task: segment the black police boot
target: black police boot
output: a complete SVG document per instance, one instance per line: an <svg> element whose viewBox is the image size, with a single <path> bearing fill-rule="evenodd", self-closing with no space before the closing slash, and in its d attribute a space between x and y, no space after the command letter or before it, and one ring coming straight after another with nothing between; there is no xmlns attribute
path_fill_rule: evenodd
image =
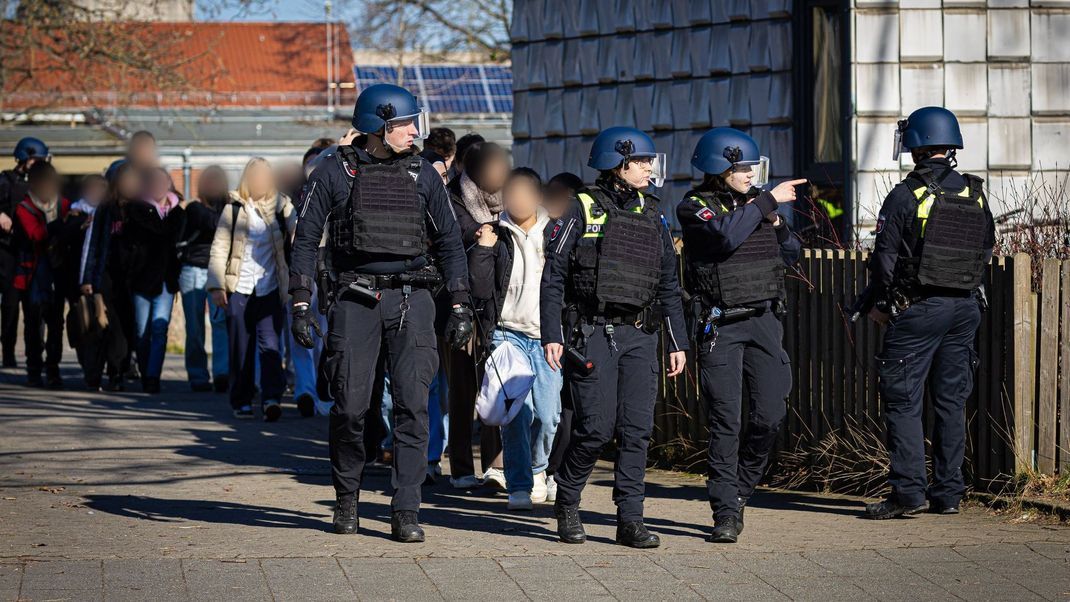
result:
<svg viewBox="0 0 1070 602"><path fill-rule="evenodd" d="M917 506L904 506L893 500L886 500L881 502L866 504L864 515L865 518L877 520L882 520L894 518L901 516L912 516L926 511L929 507L928 500Z"/></svg>
<svg viewBox="0 0 1070 602"><path fill-rule="evenodd" d="M739 513L739 517L737 521L738 530L737 535L743 532L744 526L744 511L749 499L748 497L738 496Z"/></svg>
<svg viewBox="0 0 1070 602"><path fill-rule="evenodd" d="M333 526L335 533L340 534L353 534L357 533L359 526L359 520L357 516L357 499L355 494L350 494L346 495L338 495L334 511Z"/></svg>
<svg viewBox="0 0 1070 602"><path fill-rule="evenodd" d="M616 540L617 543L625 546L642 549L659 547L660 541L658 536L648 531L642 521L631 521L617 525Z"/></svg>
<svg viewBox="0 0 1070 602"><path fill-rule="evenodd" d="M928 511L931 513L945 515L956 515L960 513L958 502L948 504L935 501L931 501Z"/></svg>
<svg viewBox="0 0 1070 602"><path fill-rule="evenodd" d="M425 541L425 535L423 530L418 523L418 514L414 511L403 511L393 511L391 519L391 538L396 541L404 543L417 543Z"/></svg>
<svg viewBox="0 0 1070 602"><path fill-rule="evenodd" d="M742 523L735 517L729 517L716 519L714 528L708 541L715 543L736 543L739 535L742 529Z"/></svg>
<svg viewBox="0 0 1070 602"><path fill-rule="evenodd" d="M27 386L37 388L42 388L46 385L40 373L38 372L36 373L28 373L27 378Z"/></svg>
<svg viewBox="0 0 1070 602"><path fill-rule="evenodd" d="M585 542L586 536L579 514L578 505L566 505L556 502L554 508L554 513L557 519L558 525L557 529L560 541L572 544L581 544Z"/></svg>

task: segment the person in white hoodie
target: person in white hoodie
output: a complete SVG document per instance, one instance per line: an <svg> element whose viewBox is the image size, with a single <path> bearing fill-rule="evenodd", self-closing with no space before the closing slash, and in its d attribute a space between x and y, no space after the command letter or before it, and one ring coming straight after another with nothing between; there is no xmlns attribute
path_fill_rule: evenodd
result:
<svg viewBox="0 0 1070 602"><path fill-rule="evenodd" d="M535 172L525 167L512 170L503 190L503 210L496 223L485 224L478 230L477 243L469 252L469 269L472 292L483 333L493 331L492 346L507 340L528 357L536 377L534 385L517 416L501 430L505 471L510 510L531 510L532 504L546 501L553 483L547 484L546 469L560 417L562 378L560 371L553 371L543 359L540 337L539 299L544 260L544 232L550 219L541 205L542 182Z"/></svg>

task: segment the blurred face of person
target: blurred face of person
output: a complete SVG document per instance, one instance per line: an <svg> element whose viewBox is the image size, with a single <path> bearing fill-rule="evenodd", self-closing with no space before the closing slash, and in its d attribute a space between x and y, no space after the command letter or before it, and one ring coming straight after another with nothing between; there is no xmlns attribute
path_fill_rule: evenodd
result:
<svg viewBox="0 0 1070 602"><path fill-rule="evenodd" d="M228 190L228 184L226 174L220 170L211 170L203 172L198 181L198 193L202 200L205 198L217 199L226 195Z"/></svg>
<svg viewBox="0 0 1070 602"><path fill-rule="evenodd" d="M84 184L81 193L82 199L91 206L98 206L105 196L107 189L106 181L102 179L91 179Z"/></svg>
<svg viewBox="0 0 1070 602"><path fill-rule="evenodd" d="M502 189L509 175L510 167L508 160L504 155L491 155L487 160L487 164L480 171L480 181L477 183L482 190L488 193L494 194Z"/></svg>
<svg viewBox="0 0 1070 602"><path fill-rule="evenodd" d="M637 157L627 161L618 170L618 175L631 187L638 190L644 189L649 186L652 172L653 162L653 158L649 157Z"/></svg>
<svg viewBox="0 0 1070 602"><path fill-rule="evenodd" d="M158 157L156 143L153 139L146 137L141 137L131 141L128 151L128 159L135 164L144 167L156 166L158 163Z"/></svg>
<svg viewBox="0 0 1070 602"><path fill-rule="evenodd" d="M561 182L551 182L545 190L543 203L549 215L553 219L558 219L562 217L566 211L569 201L573 194L572 189Z"/></svg>
<svg viewBox="0 0 1070 602"><path fill-rule="evenodd" d="M755 175L751 166L745 165L734 166L722 174L722 177L729 188L739 193L744 194L750 190L752 181Z"/></svg>
<svg viewBox="0 0 1070 602"><path fill-rule="evenodd" d="M129 200L138 197L140 186L140 181L136 170L132 169L125 169L120 172L114 184L118 197L123 200Z"/></svg>
<svg viewBox="0 0 1070 602"><path fill-rule="evenodd" d="M532 179L525 177L514 177L504 186L503 195L504 208L514 222L519 224L529 220L536 215L537 209L541 201L541 191L539 187Z"/></svg>
<svg viewBox="0 0 1070 602"><path fill-rule="evenodd" d="M266 197L272 193L274 189L274 176L271 167L265 162L259 162L251 165L246 174L247 181L246 184L249 192L253 199L261 199Z"/></svg>
<svg viewBox="0 0 1070 602"><path fill-rule="evenodd" d="M277 166L274 170L277 182L277 189L285 191L294 191L302 186L304 178L304 173L302 167L297 163L291 163L289 162L282 165Z"/></svg>
<svg viewBox="0 0 1070 602"><path fill-rule="evenodd" d="M148 198L158 201L164 200L170 191L170 179L166 173L158 169L153 169L148 171L145 177L145 191Z"/></svg>
<svg viewBox="0 0 1070 602"><path fill-rule="evenodd" d="M415 119L409 118L405 119L400 119L388 122L384 129L384 143L395 152L402 152L409 149L413 144L419 132L417 128Z"/></svg>
<svg viewBox="0 0 1070 602"><path fill-rule="evenodd" d="M432 164L432 165L436 171L441 177L444 184L448 183L449 179L448 174L448 167L445 162L437 161Z"/></svg>
<svg viewBox="0 0 1070 602"><path fill-rule="evenodd" d="M36 197L42 201L49 202L54 202L59 198L61 183L58 175L36 178L29 186L29 190Z"/></svg>

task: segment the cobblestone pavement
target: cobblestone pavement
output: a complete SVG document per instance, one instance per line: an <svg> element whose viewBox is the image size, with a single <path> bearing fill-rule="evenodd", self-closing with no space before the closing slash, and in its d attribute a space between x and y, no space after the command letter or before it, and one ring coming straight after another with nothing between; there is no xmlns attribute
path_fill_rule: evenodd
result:
<svg viewBox="0 0 1070 602"><path fill-rule="evenodd" d="M846 600L901 599L1070 600L1070 528L1050 525L1012 524L976 508L956 517L927 516L874 523L857 518L860 500L784 492L766 492L755 498L741 542L733 546L705 543L711 520L701 480L653 470L648 482L647 524L663 538L661 549L640 552L615 545L611 474L600 465L586 491L583 512L591 540L581 547L557 543L549 505L528 513L507 512L504 494L485 491L461 493L442 482L425 488L426 544L402 545L389 541L389 472L384 468L370 468L360 507L361 533L346 538L328 533L332 499L323 418L301 419L290 405L281 423L234 422L224 395L188 393L179 358L170 357L163 395L87 393L76 389L76 366L64 364L70 388L62 393L25 389L16 370L0 376L0 600L107 600L548 599L759 599Z"/></svg>

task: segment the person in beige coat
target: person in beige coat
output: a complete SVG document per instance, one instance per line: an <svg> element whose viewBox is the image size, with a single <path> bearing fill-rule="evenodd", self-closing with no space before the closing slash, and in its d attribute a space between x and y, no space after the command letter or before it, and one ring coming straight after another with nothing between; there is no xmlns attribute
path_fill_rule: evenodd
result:
<svg viewBox="0 0 1070 602"><path fill-rule="evenodd" d="M284 310L288 288L288 269L286 250L296 225L296 215L289 198L277 191L273 172L268 160L258 157L249 161L243 170L238 189L232 192L228 206L222 210L211 249L206 287L217 305L225 309L227 317L231 374L230 383L230 400L236 419L251 419L253 415L255 360L253 353L258 349L260 365L260 387L264 420L273 422L281 416L280 400L285 387L280 343L285 320Z"/></svg>

